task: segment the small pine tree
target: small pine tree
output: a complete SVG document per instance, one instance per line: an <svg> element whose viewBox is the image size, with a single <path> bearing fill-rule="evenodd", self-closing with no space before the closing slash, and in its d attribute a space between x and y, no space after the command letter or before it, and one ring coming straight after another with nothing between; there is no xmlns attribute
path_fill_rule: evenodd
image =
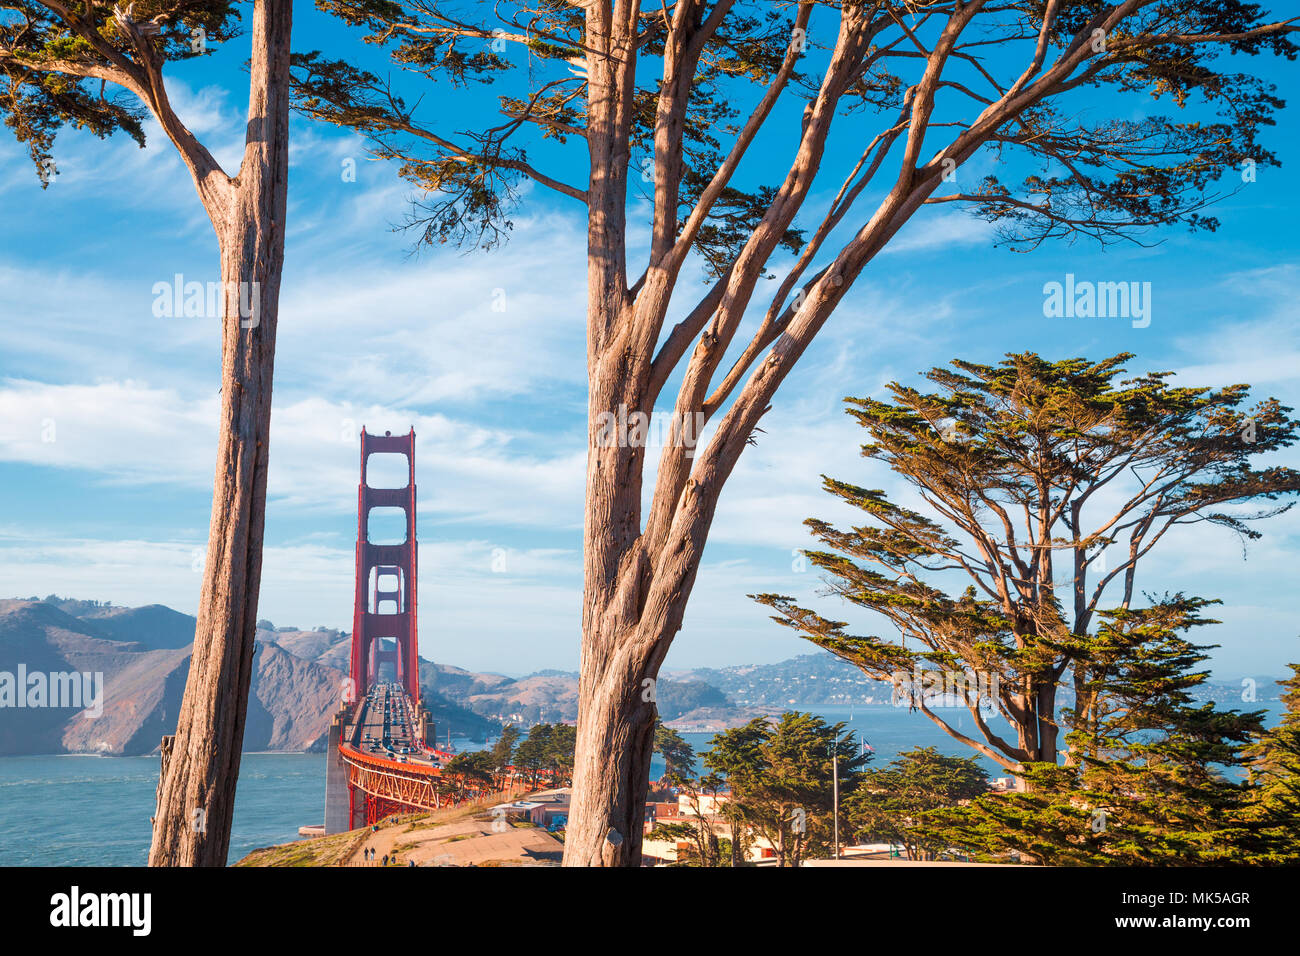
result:
<svg viewBox="0 0 1300 956"><path fill-rule="evenodd" d="M830 725L811 713L785 712L774 723L763 717L713 736L703 762L718 775L718 785L730 787L729 815L735 832L748 825L775 849L778 866L798 866L811 855L824 853L831 844L832 778L837 771L841 799L850 798L861 779L861 768L871 757L860 753L853 733L844 734L844 723Z"/></svg>
<svg viewBox="0 0 1300 956"><path fill-rule="evenodd" d="M920 827L926 813L940 808L953 807L988 791L987 772L973 759L941 755L932 747L914 749L901 754L885 768L865 771L854 796L846 805L846 817L852 832L869 838L902 844L909 860L931 860L946 845L923 838Z"/></svg>
<svg viewBox="0 0 1300 956"><path fill-rule="evenodd" d="M1199 615L1209 601L1177 595L1140 610L1123 609L1105 613L1101 630L1108 651L1095 660L1090 683L1100 711L1079 729L1082 790L1094 816L1092 845L1109 859L1131 865L1227 864L1241 861L1241 852L1250 839L1241 817L1249 785L1224 775L1245 766L1244 748L1261 729L1263 712L1220 711L1213 703L1196 704L1191 695L1210 675L1200 667L1209 647L1190 643L1181 632L1214 622Z"/></svg>
<svg viewBox="0 0 1300 956"><path fill-rule="evenodd" d="M943 839L985 858L1014 857L1054 865L1198 865L1244 863L1260 841L1246 816L1251 786L1226 775L1246 765L1246 745L1261 733L1262 712L1244 713L1195 702L1191 693L1209 677L1201 668L1209 647L1192 643L1181 634L1191 627L1214 623L1199 614L1208 601L1176 595L1139 610L1123 609L1104 612L1087 678L1086 716L1074 711L1066 766L1031 765L1025 769L1031 792L980 797L969 807L928 816L932 839Z"/></svg>
<svg viewBox="0 0 1300 956"><path fill-rule="evenodd" d="M1259 842L1248 862L1263 864L1300 864L1300 664L1290 663L1291 677L1278 682L1283 689L1281 697L1286 709L1278 725L1261 733L1246 750L1253 787L1246 816Z"/></svg>
<svg viewBox="0 0 1300 956"><path fill-rule="evenodd" d="M509 724L504 727L491 752L495 769L499 779L503 785L506 778L507 768L514 764L515 748L521 734L513 725Z"/></svg>

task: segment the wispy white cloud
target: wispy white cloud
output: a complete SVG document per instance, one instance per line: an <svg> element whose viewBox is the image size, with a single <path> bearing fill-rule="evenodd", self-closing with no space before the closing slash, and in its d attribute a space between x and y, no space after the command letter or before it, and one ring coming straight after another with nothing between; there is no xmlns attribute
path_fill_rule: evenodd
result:
<svg viewBox="0 0 1300 956"><path fill-rule="evenodd" d="M957 247L975 245L988 247L993 238L995 230L992 224L959 211L932 214L920 213L907 223L898 234L882 251L882 255L893 255L912 252L926 252Z"/></svg>
<svg viewBox="0 0 1300 956"><path fill-rule="evenodd" d="M555 449L545 456L515 450L522 433L490 429L439 415L428 415L398 407L329 402L320 398L308 398L279 406L273 416L268 496L282 506L346 512L354 508L358 470L358 434L363 423L371 432L416 430L421 483L439 491L422 502L424 511L456 520L559 528L580 526L584 455L579 435L571 443L538 436L531 444ZM51 385L29 381L4 380L0 382L0 419L9 425L10 433L0 435L0 461L85 470L109 481L142 484L168 484L200 490L211 487L219 396L191 400L165 389L134 381L78 385ZM148 449L167 449L165 469Z"/></svg>
<svg viewBox="0 0 1300 956"><path fill-rule="evenodd" d="M1300 277L1300 264L1280 263L1271 266L1230 274L1220 284L1219 298L1228 308L1223 320L1215 329L1178 337L1174 345L1184 360L1178 368L1178 382L1220 385L1247 383L1261 387L1284 385L1293 398L1300 367L1300 308L1296 304L1295 289Z"/></svg>

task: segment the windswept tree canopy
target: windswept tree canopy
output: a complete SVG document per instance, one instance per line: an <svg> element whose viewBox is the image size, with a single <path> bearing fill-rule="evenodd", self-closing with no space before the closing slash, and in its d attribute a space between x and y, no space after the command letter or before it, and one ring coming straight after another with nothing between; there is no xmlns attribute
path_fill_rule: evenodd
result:
<svg viewBox="0 0 1300 956"><path fill-rule="evenodd" d="M1295 56L1289 26L1270 24L1261 5L1233 0L1164 0L1025 2L691 2L647 4L553 0L485 5L453 0L317 0L317 6L365 32L366 42L384 47L397 71L375 72L317 51L297 58L300 105L310 115L365 132L378 156L400 161L402 174L426 194L413 216L423 242L495 242L502 236L526 178L579 202L590 201L583 183L589 137L612 137L607 159L631 170L632 200L647 199L659 242L693 248L716 276L728 273L762 222L767 244L807 254L772 306L779 309L834 224L868 222L870 206L849 215L878 171L930 202L960 202L1000 226L1006 240L1029 246L1052 236L1084 234L1106 241L1169 221L1212 230L1218 222L1202 212L1224 174L1246 163L1275 166L1278 159L1257 138L1282 103L1270 84L1243 70L1231 54ZM792 227L821 163L831 120L864 146L858 159L825 172L844 184L815 230ZM761 126L780 116L794 160L785 182L756 180L737 170ZM450 129L429 85L451 92L486 84L498 90L499 117L467 130ZM589 54L609 63L627 96L614 117L592 116ZM969 183L954 170L982 150L1003 170ZM785 111L791 101L803 116L798 129ZM930 197L941 180L959 184ZM1135 93L1144 98L1123 106L1120 96ZM546 139L569 149L537 149Z"/></svg>
<svg viewBox="0 0 1300 956"><path fill-rule="evenodd" d="M1129 353L1096 362L1079 359L1052 362L1025 352L993 366L958 360L925 375L937 388L928 392L893 382L890 400L847 398L848 411L872 436L862 453L904 478L912 507L883 492L825 477L825 490L864 512L864 524L842 530L821 519L805 522L826 549L806 552L812 563L828 572L831 593L884 617L897 631L889 636L853 636L846 622L829 619L778 594L755 596L778 612L776 619L884 681L915 668L963 668L1000 677L996 706L1022 734L1016 743L1003 740L971 705L979 734L967 738L919 699L920 708L953 735L1013 770L1020 761L1055 760L1055 686L1072 669L1079 721L1096 720L1093 667L1101 667L1121 624L1132 620L1139 563L1175 526L1202 523L1222 526L1248 540L1259 536L1255 523L1288 508L1300 488L1300 472L1256 460L1295 442L1300 425L1275 398L1250 403L1245 384L1216 388L1177 386L1168 372L1121 378Z"/></svg>
<svg viewBox="0 0 1300 956"><path fill-rule="evenodd" d="M1193 643L1183 634L1193 628L1218 623L1201 615L1208 602L1179 594L1168 596L1147 608L1107 613L1101 626L1091 673L1092 697L1103 702L1092 720L1071 732L1079 759L1071 765L1039 764L1032 768L1033 792L979 796L968 805L927 813L921 828L926 838L943 846L963 847L983 859L999 860L1011 850L1047 865L1238 865L1294 858L1295 837L1269 827L1273 820L1252 813L1262 789L1240 778L1249 742L1260 738L1262 711L1245 713L1197 699L1210 672L1202 666L1210 647Z"/></svg>
<svg viewBox="0 0 1300 956"><path fill-rule="evenodd" d="M150 109L188 160L199 152L215 164L173 111L161 78L164 63L203 56L239 33L239 4L208 2L69 3L16 1L0 7L0 111L19 142L25 145L46 186L55 137L64 126L87 130L102 138L122 131L144 146L143 118Z"/></svg>

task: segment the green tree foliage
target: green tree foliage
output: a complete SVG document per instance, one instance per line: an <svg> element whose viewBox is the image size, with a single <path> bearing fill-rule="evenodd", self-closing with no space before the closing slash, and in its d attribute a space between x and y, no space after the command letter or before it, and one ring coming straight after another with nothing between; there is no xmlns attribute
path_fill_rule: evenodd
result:
<svg viewBox="0 0 1300 956"><path fill-rule="evenodd" d="M44 186L49 186L48 170L57 131L66 126L88 131L101 138L123 131L143 147L145 138L143 124L146 106L159 116L168 135L179 135L167 121L174 119L164 91L151 81L164 63L204 56L218 44L239 35L239 4L222 2L154 2L119 5L96 2L60 4L18 1L0 8L0 114L19 142L25 145ZM196 43L201 30L204 43Z"/></svg>
<svg viewBox="0 0 1300 956"><path fill-rule="evenodd" d="M512 766L514 761L515 747L520 737L520 732L512 725L507 724L502 730L491 751L494 769L499 779L504 779L508 767Z"/></svg>
<svg viewBox="0 0 1300 956"><path fill-rule="evenodd" d="M1125 13L1092 3L1055 6L1045 23L1042 4L982 5L952 19L987 43L1040 42L1056 51L1095 46L1094 30L1109 34L1073 77L1035 85L1019 106L1016 125L995 138L1001 159L1020 154L1050 162L1069 148L1069 160L1010 184L993 175L945 201L969 203L979 216L1000 223L1007 239L1029 245L1078 232L1113 240L1132 227L1181 220L1193 228L1215 229L1218 221L1203 214L1210 185L1244 159L1275 166L1278 160L1256 137L1282 103L1270 85L1250 75L1218 68L1218 41L1234 53L1296 55L1290 38L1256 4L1187 0L1143 5ZM594 139L583 68L594 37L586 4L527 0L496 8L496 17L472 3L389 0L317 0L317 6L364 32L366 42L384 47L409 85L317 51L298 56L296 75L301 108L311 116L362 131L377 156L401 162L401 173L430 197L411 216L424 242L495 242L508 230L524 178L584 202L586 192L538 169L528 151L553 152ZM746 115L737 106L739 92L769 85L814 98L821 78L810 63L791 70L787 52L831 47L837 30L862 33L861 45L847 44L861 65L828 99L843 115L906 113L916 78L904 77L902 16L914 13L907 4L880 3L844 9L840 23L815 16L817 3L785 7L742 1L686 5L671 16L657 7L615 4L602 15L629 18L635 42L624 52L633 86L621 128L609 131L624 140L622 161L640 172L643 158L662 148L664 110L678 82L690 88L690 110L674 117L674 219L683 223L707 191L708 215L694 234L694 248L714 274L725 275L756 225L782 201L781 191L770 185L712 184ZM1081 86L1095 90L1146 91L1183 109L1197 101L1218 117L1194 123L1146 109L1138 120L1085 122L1052 104L1052 97ZM458 133L440 127L436 108L416 113L429 89L453 90L483 84L498 90L501 121ZM989 95L1006 92L979 61L965 56L949 70L968 67L971 102L992 108L977 80L993 83ZM780 242L796 254L806 245L802 230L786 229ZM679 74L659 61L676 56ZM965 138L977 142L984 131L972 127ZM840 196L846 209L857 193Z"/></svg>
<svg viewBox="0 0 1300 956"><path fill-rule="evenodd" d="M851 832L869 840L903 844L909 860L929 860L945 848L944 843L927 840L920 826L925 814L938 809L953 807L982 795L989 790L987 774L974 759L943 756L932 747L914 749L901 754L885 768L864 771L852 797L845 805L845 814Z"/></svg>
<svg viewBox="0 0 1300 956"><path fill-rule="evenodd" d="M704 757L705 765L715 771L730 790L730 802L738 824L752 828L775 848L778 866L796 866L811 853L825 853L831 844L833 792L832 754L837 758L841 799L847 799L859 784L861 768L871 757L860 753L853 733L843 734L844 724L827 725L822 718L809 713L785 712L774 724L762 717L714 736Z"/></svg>
<svg viewBox="0 0 1300 956"><path fill-rule="evenodd" d="M533 786L537 783L546 764L546 742L549 735L549 725L539 724L529 730L528 735L515 747L515 767L524 777L526 782Z"/></svg>
<svg viewBox="0 0 1300 956"><path fill-rule="evenodd" d="M573 768L576 739L575 729L572 725L542 723L532 727L525 738L516 745L515 752L515 766L531 784L535 785L545 780L552 786L561 786L571 780Z"/></svg>
<svg viewBox="0 0 1300 956"><path fill-rule="evenodd" d="M414 205L409 222L424 243L469 243L491 248L514 226L510 217L521 199L520 181L529 179L581 201L585 192L542 172L529 161L529 139L536 148L546 139L559 146L586 139L587 107L582 78L567 73L584 55L585 15L581 5L553 2L515 4L499 21L467 4L317 0L317 6L366 31L366 42L384 45L404 72L438 86L494 85L500 90L499 105L507 126L457 134L436 130L431 117L416 118L408 98L424 96L422 89L403 90L388 78L314 51L295 58L300 108L311 117L361 130L377 157L399 161L401 173L428 197ZM706 42L711 54L700 59L692 85L693 109L684 119L681 179L675 204L684 218L701 196L724 157L720 133L740 113L728 101L724 88L734 82L765 82L779 69L790 42L791 22L782 13L757 3L727 4L715 14L726 26ZM695 250L715 277L725 271L775 198L773 186L722 189L694 242ZM637 157L650 155L654 147L658 86L651 77L633 94L627 134ZM660 11L641 13L646 31L638 54L662 56L665 38ZM780 242L790 252L800 251L802 232L786 228ZM537 83L538 71L560 75Z"/></svg>
<svg viewBox="0 0 1300 956"><path fill-rule="evenodd" d="M812 563L829 574L832 593L883 618L898 632L890 636L854 636L845 622L828 619L782 595L762 594L755 598L778 612L774 619L860 667L869 677L889 681L920 667L971 671L997 680L993 703L1016 732L1007 741L985 721L972 694L965 702L976 729L968 736L916 695L912 703L948 733L1018 775L1034 762L1056 764L1060 756L1058 686L1069 679L1077 697L1074 720L1085 729L1100 720L1102 675L1120 619L1134 604L1139 563L1174 527L1195 523L1219 525L1247 540L1260 537L1254 523L1288 508L1300 487L1300 472L1256 460L1295 442L1298 424L1275 398L1248 404L1248 386L1182 387L1165 372L1122 378L1127 352L1095 363L1079 358L1054 362L1023 352L992 366L959 360L926 373L934 392L891 383L891 400L847 398L848 412L872 436L862 453L904 479L920 504L911 508L878 491L825 477L825 491L863 512L864 524L844 530L816 518L805 523L826 549L805 552ZM1150 633L1140 627L1125 631L1125 640Z"/></svg>
<svg viewBox="0 0 1300 956"><path fill-rule="evenodd" d="M496 764L492 753L487 751L471 751L457 754L450 759L444 768L442 776L458 797L464 797L472 793L490 790L495 786L495 773Z"/></svg>
<svg viewBox="0 0 1300 956"><path fill-rule="evenodd" d="M566 785L571 782L573 774L576 744L576 729L573 725L560 723L553 726L547 751L547 764L552 774L556 786Z"/></svg>
<svg viewBox="0 0 1300 956"><path fill-rule="evenodd" d="M1247 819L1259 836L1259 845L1249 862L1294 865L1300 862L1300 664L1288 664L1292 674L1280 683L1285 711L1278 725L1265 731L1246 749L1253 786Z"/></svg>
<svg viewBox="0 0 1300 956"><path fill-rule="evenodd" d="M1195 702L1193 693L1209 676L1201 666L1209 648L1189 642L1182 632L1215 622L1199 614L1208 602L1175 594L1144 609L1106 612L1097 635L1103 651L1093 661L1093 718L1072 732L1073 759L1066 767L1038 764L1030 769L1031 793L990 794L959 810L931 815L932 837L988 858L1004 858L1010 850L1032 861L1060 865L1221 865L1245 862L1263 847L1264 834L1249 818L1251 788L1238 771L1247 763L1246 745L1261 733L1262 712L1244 713Z"/></svg>
<svg viewBox="0 0 1300 956"><path fill-rule="evenodd" d="M656 727L654 746L656 752L662 756L665 762L664 780L671 785L679 786L694 778L696 756L693 748L675 731L660 722Z"/></svg>

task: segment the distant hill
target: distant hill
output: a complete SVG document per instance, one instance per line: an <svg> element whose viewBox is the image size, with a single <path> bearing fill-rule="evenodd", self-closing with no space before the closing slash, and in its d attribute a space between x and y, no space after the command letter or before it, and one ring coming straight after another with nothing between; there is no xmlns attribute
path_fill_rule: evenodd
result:
<svg viewBox="0 0 1300 956"><path fill-rule="evenodd" d="M539 722L554 722L576 720L578 680L567 676L542 677L537 676L513 680L507 678L489 690L469 694L461 702L474 712L526 727Z"/></svg>
<svg viewBox="0 0 1300 956"><path fill-rule="evenodd" d="M81 621L89 632L109 640L138 642L151 649L184 647L193 642L195 621L193 617L157 604L134 608L113 605L108 602L62 598L56 595L50 595L43 599L35 597L25 599L25 603L39 603L51 606Z"/></svg>
<svg viewBox="0 0 1300 956"><path fill-rule="evenodd" d="M701 681L718 688L739 706L778 709L855 703L859 705L889 704L892 696L892 685L869 679L855 666L828 652L819 651L772 664L743 665L720 668L699 668L687 671L673 671L669 676L682 681Z"/></svg>
<svg viewBox="0 0 1300 956"><path fill-rule="evenodd" d="M499 674L491 673L476 673L461 668L420 659L420 674L422 686L430 689L449 699L463 703L474 695L489 694L503 686L514 683L513 679Z"/></svg>
<svg viewBox="0 0 1300 956"><path fill-rule="evenodd" d="M163 735L173 733L188 670L195 619L160 606L133 609L78 606L78 602L62 604L87 613L84 619L43 601L0 600L0 671L16 675L21 664L28 673L103 673L103 714L93 718L83 716L81 708L29 707L0 710L0 755L27 753L95 753L131 755L153 753ZM244 749L298 751L322 747L330 716L336 710L343 671L294 656L278 646L260 643L255 656L244 742ZM190 637L183 646L165 646L186 629ZM142 640L129 640L131 622L139 622Z"/></svg>
<svg viewBox="0 0 1300 956"><path fill-rule="evenodd" d="M111 640L137 642L151 649L174 649L187 647L193 643L196 622L194 617L176 611L162 605L155 604L136 608L106 607L76 615L82 622L93 626L98 633Z"/></svg>
<svg viewBox="0 0 1300 956"><path fill-rule="evenodd" d="M893 695L892 684L869 679L857 667L827 651L819 651L772 664L746 665L665 672L665 676L677 681L701 681L719 689L737 706L773 710L854 704L859 706L890 705ZM1243 682L1211 679L1199 690L1198 699L1214 701L1222 706L1251 710L1252 702L1242 700ZM1278 700L1277 677L1253 676L1256 697L1259 702ZM1060 687L1059 703L1066 706L1073 704L1073 688L1066 683Z"/></svg>
<svg viewBox="0 0 1300 956"><path fill-rule="evenodd" d="M276 644L294 656L313 661L346 672L350 666L350 635L346 632L330 629L306 631L287 629L262 628L260 621L257 637L260 642Z"/></svg>
<svg viewBox="0 0 1300 956"><path fill-rule="evenodd" d="M308 660L318 660L336 646L341 644L345 654L349 644L347 634L332 630L320 631L270 631L259 628L257 638L260 642L275 644L295 656Z"/></svg>

